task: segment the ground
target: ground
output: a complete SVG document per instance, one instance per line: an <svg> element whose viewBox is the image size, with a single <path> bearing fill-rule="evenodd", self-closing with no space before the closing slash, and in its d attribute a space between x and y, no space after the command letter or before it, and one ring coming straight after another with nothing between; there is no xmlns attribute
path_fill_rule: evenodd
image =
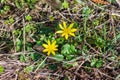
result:
<svg viewBox="0 0 120 80"><path fill-rule="evenodd" d="M94 0L19 0L0 0L0 80L119 80L120 78L120 20L120 6L117 0L102 0L98 1ZM59 34L57 32L61 30L63 32ZM46 54L50 51L50 55Z"/></svg>

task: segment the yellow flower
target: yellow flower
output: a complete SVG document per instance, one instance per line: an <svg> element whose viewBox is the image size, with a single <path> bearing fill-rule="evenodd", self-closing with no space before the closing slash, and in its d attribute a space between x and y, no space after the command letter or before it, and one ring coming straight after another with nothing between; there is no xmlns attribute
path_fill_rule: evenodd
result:
<svg viewBox="0 0 120 80"><path fill-rule="evenodd" d="M55 55L55 51L59 50L57 49L58 45L56 45L56 41L55 40L52 44L49 39L47 42L47 44L43 44L43 46L45 49L44 48L43 52L47 52L48 57L51 53L54 55Z"/></svg>
<svg viewBox="0 0 120 80"><path fill-rule="evenodd" d="M71 23L67 28L66 22L63 22L63 26L62 24L59 24L59 26L61 30L60 30L55 33L59 33L63 36L61 37L65 36L65 39L68 39L69 35L74 36L75 36L74 32L78 31L76 30L78 29L72 28L74 24L75 23Z"/></svg>

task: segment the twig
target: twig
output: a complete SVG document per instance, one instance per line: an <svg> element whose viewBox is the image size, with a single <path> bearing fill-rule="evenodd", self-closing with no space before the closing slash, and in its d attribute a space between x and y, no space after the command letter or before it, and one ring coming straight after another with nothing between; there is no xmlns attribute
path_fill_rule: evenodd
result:
<svg viewBox="0 0 120 80"><path fill-rule="evenodd" d="M86 61L82 61L82 62L75 71L76 74L78 71L85 62ZM75 75L73 80L77 79L76 78L76 77Z"/></svg>
<svg viewBox="0 0 120 80"><path fill-rule="evenodd" d="M26 44L25 46L26 42L26 36L25 25L25 21L23 17L23 52L25 55L26 49L25 50L26 46Z"/></svg>
<svg viewBox="0 0 120 80"><path fill-rule="evenodd" d="M100 52L95 50L93 47L86 42L85 43L85 44L98 54L100 54Z"/></svg>
<svg viewBox="0 0 120 80"><path fill-rule="evenodd" d="M111 21L113 30L114 36L114 43L116 43L117 42L115 29L113 17L112 19L112 15L111 17Z"/></svg>
<svg viewBox="0 0 120 80"><path fill-rule="evenodd" d="M99 73L111 79L115 79L114 78L104 73L97 69L96 69Z"/></svg>
<svg viewBox="0 0 120 80"><path fill-rule="evenodd" d="M41 63L41 65L40 63L34 72L36 72L43 64L47 59L49 57L46 57Z"/></svg>

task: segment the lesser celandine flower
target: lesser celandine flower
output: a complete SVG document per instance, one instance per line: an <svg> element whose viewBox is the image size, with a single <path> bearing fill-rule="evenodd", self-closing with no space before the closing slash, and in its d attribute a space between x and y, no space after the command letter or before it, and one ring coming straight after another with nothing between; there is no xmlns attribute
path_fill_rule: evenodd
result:
<svg viewBox="0 0 120 80"><path fill-rule="evenodd" d="M78 29L72 28L74 25L74 23L71 23L67 28L67 26L66 22L63 22L63 24L59 24L59 26L61 30L60 30L55 33L59 33L63 36L61 37L65 36L66 41L70 35L73 36L75 36L74 32L78 31L76 30Z"/></svg>
<svg viewBox="0 0 120 80"><path fill-rule="evenodd" d="M45 49L44 48L43 52L47 52L48 57L51 53L54 55L55 55L55 51L59 50L57 49L58 45L56 45L56 41L55 40L52 44L49 39L47 42L47 44L43 44L43 46Z"/></svg>

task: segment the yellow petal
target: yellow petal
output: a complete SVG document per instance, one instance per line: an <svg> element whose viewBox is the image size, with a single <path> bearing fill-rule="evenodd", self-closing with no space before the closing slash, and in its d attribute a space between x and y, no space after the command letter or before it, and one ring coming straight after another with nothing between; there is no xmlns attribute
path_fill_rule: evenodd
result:
<svg viewBox="0 0 120 80"><path fill-rule="evenodd" d="M60 23L59 25L60 29L64 29L62 25Z"/></svg>
<svg viewBox="0 0 120 80"><path fill-rule="evenodd" d="M75 36L75 34L73 33L68 33L72 36Z"/></svg>
<svg viewBox="0 0 120 80"><path fill-rule="evenodd" d="M58 45L55 45L55 47L58 47Z"/></svg>
<svg viewBox="0 0 120 80"><path fill-rule="evenodd" d="M77 29L71 29L71 32L73 32L77 31Z"/></svg>
<svg viewBox="0 0 120 80"><path fill-rule="evenodd" d="M44 49L43 52L48 52L48 49Z"/></svg>
<svg viewBox="0 0 120 80"><path fill-rule="evenodd" d="M56 43L56 41L55 41L51 44L55 45Z"/></svg>
<svg viewBox="0 0 120 80"><path fill-rule="evenodd" d="M65 34L64 32L62 35L62 38Z"/></svg>
<svg viewBox="0 0 120 80"><path fill-rule="evenodd" d="M52 54L55 55L55 53L56 52L52 51Z"/></svg>
<svg viewBox="0 0 120 80"><path fill-rule="evenodd" d="M49 39L48 42L48 46L52 45L51 44Z"/></svg>
<svg viewBox="0 0 120 80"><path fill-rule="evenodd" d="M55 40L52 44L54 47L56 43L56 42Z"/></svg>
<svg viewBox="0 0 120 80"><path fill-rule="evenodd" d="M46 54L49 56L50 55L50 51Z"/></svg>
<svg viewBox="0 0 120 80"><path fill-rule="evenodd" d="M68 28L71 29L73 27L74 23L71 23Z"/></svg>
<svg viewBox="0 0 120 80"><path fill-rule="evenodd" d="M48 45L47 44L43 44L43 47L48 48Z"/></svg>
<svg viewBox="0 0 120 80"><path fill-rule="evenodd" d="M59 49L56 48L53 50L57 51Z"/></svg>
<svg viewBox="0 0 120 80"><path fill-rule="evenodd" d="M66 22L63 22L63 27L66 28L67 27Z"/></svg>
<svg viewBox="0 0 120 80"><path fill-rule="evenodd" d="M68 40L68 34L65 35L66 40Z"/></svg>
<svg viewBox="0 0 120 80"><path fill-rule="evenodd" d="M64 33L62 32L64 31L60 30L55 33Z"/></svg>

